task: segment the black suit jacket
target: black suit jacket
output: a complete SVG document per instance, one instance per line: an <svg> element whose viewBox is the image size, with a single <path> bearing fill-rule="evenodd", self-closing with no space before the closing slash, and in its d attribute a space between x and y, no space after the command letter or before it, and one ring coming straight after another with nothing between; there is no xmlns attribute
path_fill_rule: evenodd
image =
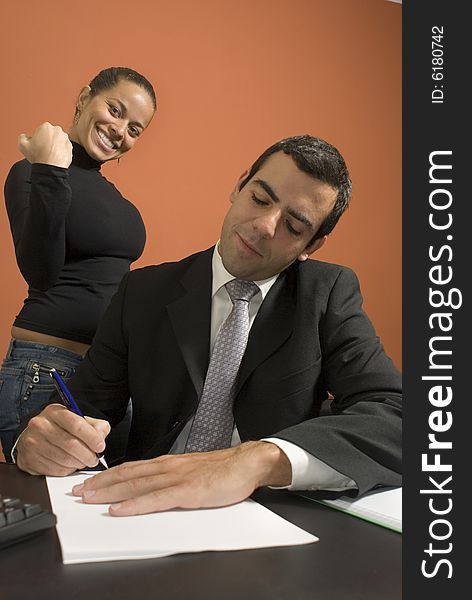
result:
<svg viewBox="0 0 472 600"><path fill-rule="evenodd" d="M238 378L234 410L235 420L242 442L274 435L294 443L356 481L361 493L379 485L401 485L401 414L400 375L384 352L370 322L361 308L362 301L356 277L350 269L312 260L293 264L280 276L267 295L253 324ZM108 419L114 425L123 417L130 395L133 402L133 417L125 460L152 458L168 452L186 422L195 412L202 390L209 359L211 292L212 284L212 248L179 261L135 270L125 276L99 327L90 350L68 385L85 414ZM320 416L320 409L329 392L334 396L331 406L332 414Z"/></svg>

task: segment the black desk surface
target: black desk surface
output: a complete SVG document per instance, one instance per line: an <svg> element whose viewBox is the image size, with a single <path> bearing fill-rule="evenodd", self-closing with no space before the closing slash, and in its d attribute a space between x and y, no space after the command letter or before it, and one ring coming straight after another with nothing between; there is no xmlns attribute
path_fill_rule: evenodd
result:
<svg viewBox="0 0 472 600"><path fill-rule="evenodd" d="M96 598L100 600L141 599L153 598L167 600L395 600L401 599L401 535L397 533L283 491L260 490L253 497L278 514L319 537L319 542L302 546L229 552L210 552L131 561L70 565L62 565L60 545L54 529L0 551L0 598L19 600L55 600L60 598L66 600ZM0 494L12 496L50 508L45 478L26 475L12 465L0 464Z"/></svg>

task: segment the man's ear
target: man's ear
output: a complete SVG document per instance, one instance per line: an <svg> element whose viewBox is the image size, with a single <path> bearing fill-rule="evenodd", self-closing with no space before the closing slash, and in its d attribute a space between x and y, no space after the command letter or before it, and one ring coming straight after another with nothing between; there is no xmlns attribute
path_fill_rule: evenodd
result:
<svg viewBox="0 0 472 600"><path fill-rule="evenodd" d="M302 262L307 260L311 254L320 249L324 245L326 241L328 236L326 235L322 237L312 241L310 243L305 249L298 257L298 260Z"/></svg>
<svg viewBox="0 0 472 600"><path fill-rule="evenodd" d="M80 110L84 108L91 96L90 97L91 89L88 85L83 88L82 89L78 97L77 102L77 108Z"/></svg>
<svg viewBox="0 0 472 600"><path fill-rule="evenodd" d="M241 186L244 182L244 180L248 177L249 173L249 169L248 169L241 174L236 183L230 195L230 202L233 203L235 199L241 188Z"/></svg>

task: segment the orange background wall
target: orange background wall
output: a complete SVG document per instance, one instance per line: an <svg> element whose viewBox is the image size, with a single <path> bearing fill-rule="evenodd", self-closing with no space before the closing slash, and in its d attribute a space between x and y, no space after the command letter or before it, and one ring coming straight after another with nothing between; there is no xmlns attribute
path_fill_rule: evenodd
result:
<svg viewBox="0 0 472 600"><path fill-rule="evenodd" d="M47 120L68 130L79 90L103 67L123 65L137 69L154 83L158 96L158 114L136 148L119 162L106 165L102 172L140 209L147 228L147 244L143 256L133 267L177 259L215 243L235 180L268 145L285 136L311 132L332 142L345 157L355 187L351 206L317 258L350 266L359 274L367 310L390 355L400 368L401 362L401 5L383 0L175 0L115 0L111 3L85 0L75 4L58 0L2 2L0 49L2 68L2 143L0 149L0 178L3 182L12 163L21 158L15 143L20 132L31 134L38 123ZM3 206L0 211L1 300L0 323L0 353L4 354L9 338L9 330L27 289L17 269L6 214Z"/></svg>

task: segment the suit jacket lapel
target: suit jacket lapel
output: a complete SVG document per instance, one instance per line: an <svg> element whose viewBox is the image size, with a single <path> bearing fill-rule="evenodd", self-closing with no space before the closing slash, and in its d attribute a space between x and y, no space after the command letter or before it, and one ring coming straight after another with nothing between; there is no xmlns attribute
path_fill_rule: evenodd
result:
<svg viewBox="0 0 472 600"><path fill-rule="evenodd" d="M201 395L208 365L210 333L211 300L212 282L212 268L211 264L213 247L198 256L193 264L181 279L181 283L187 293L166 307L186 365L197 394L198 399Z"/></svg>
<svg viewBox="0 0 472 600"><path fill-rule="evenodd" d="M248 377L265 359L287 340L291 333L293 328L294 303L293 292L293 273L289 270L281 274L268 293L261 307L251 328L247 347L241 365L236 388L236 396Z"/></svg>

